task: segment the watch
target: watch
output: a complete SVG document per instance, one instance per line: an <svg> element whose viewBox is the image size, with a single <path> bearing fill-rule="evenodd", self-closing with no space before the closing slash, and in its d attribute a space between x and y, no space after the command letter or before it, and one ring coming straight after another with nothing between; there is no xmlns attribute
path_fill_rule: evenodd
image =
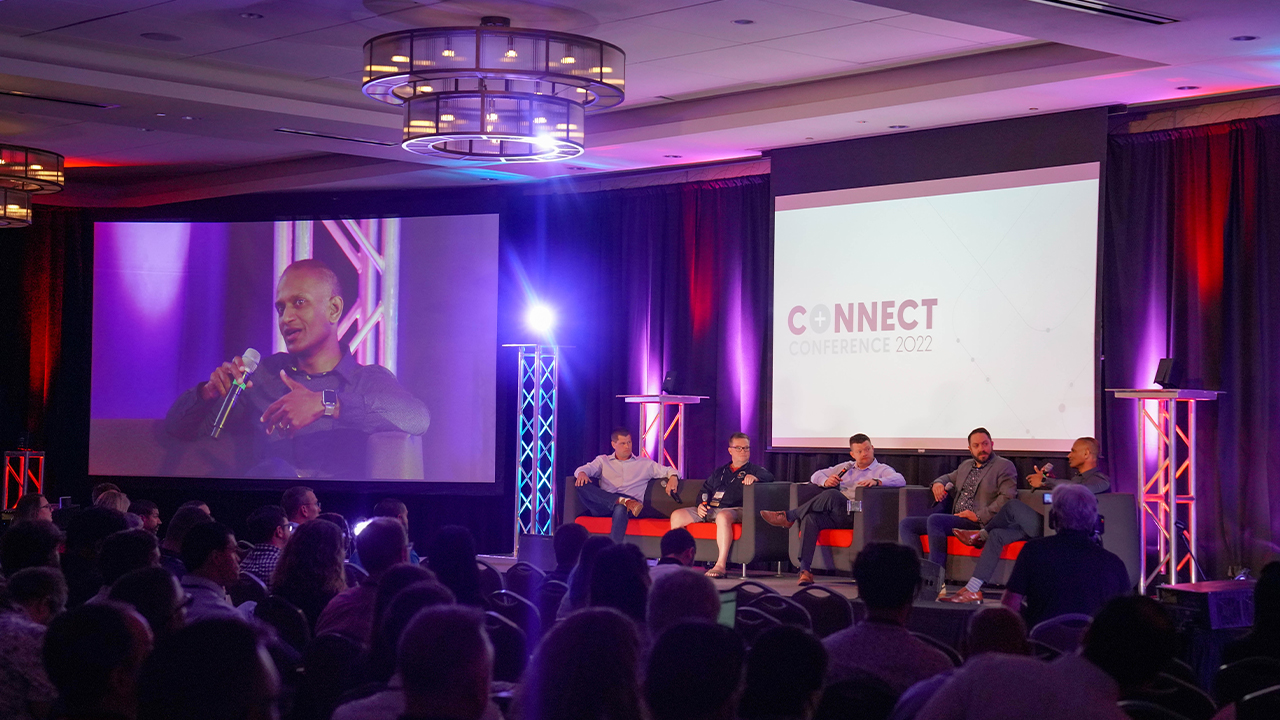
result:
<svg viewBox="0 0 1280 720"><path fill-rule="evenodd" d="M336 411L337 403L337 395L335 390L326 389L321 391L322 395L322 402L324 406L324 417L332 417Z"/></svg>

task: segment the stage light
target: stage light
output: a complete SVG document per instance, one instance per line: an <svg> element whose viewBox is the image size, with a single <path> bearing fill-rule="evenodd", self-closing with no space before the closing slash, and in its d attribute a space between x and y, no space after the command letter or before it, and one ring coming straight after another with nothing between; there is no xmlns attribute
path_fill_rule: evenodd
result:
<svg viewBox="0 0 1280 720"><path fill-rule="evenodd" d="M373 519L364 519L358 520L352 528L352 532L354 536L359 536L364 529L371 523Z"/></svg>
<svg viewBox="0 0 1280 720"><path fill-rule="evenodd" d="M526 314L526 323L530 329L539 334L545 334L551 331L555 324L555 315L551 308L545 305L539 304L531 307Z"/></svg>

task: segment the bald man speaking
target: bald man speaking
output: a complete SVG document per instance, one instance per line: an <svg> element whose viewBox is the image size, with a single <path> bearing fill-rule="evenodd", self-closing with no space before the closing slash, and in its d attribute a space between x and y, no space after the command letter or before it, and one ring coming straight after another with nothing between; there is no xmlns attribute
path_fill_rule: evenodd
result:
<svg viewBox="0 0 1280 720"><path fill-rule="evenodd" d="M431 418L424 404L405 390L390 371L378 365L359 365L342 343L338 328L344 305L340 283L331 269L320 260L304 259L287 266L277 285L275 308L279 329L287 351L263 358L225 422L225 432L252 436L257 464L245 474L250 477L316 477L357 478L365 476L367 436L373 433L393 430L421 436L427 429ZM246 373L243 359L238 356L211 371L210 378L182 394L170 408L165 422L169 432L180 439L193 439L210 433L225 396Z"/></svg>

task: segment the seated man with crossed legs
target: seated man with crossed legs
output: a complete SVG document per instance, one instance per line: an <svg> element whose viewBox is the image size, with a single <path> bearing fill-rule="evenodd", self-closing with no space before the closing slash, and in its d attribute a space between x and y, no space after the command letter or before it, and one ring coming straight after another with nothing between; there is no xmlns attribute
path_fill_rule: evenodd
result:
<svg viewBox="0 0 1280 720"><path fill-rule="evenodd" d="M878 486L900 487L906 484L901 473L875 459L874 449L868 436L859 432L850 437L850 460L815 472L811 477L811 483L826 488L807 502L789 511L761 511L761 517L767 522L778 527L789 528L796 522L801 522L800 535L801 544L799 585L808 585L814 582L811 566L820 530L853 527L853 516L848 512L849 502L855 498L856 488Z"/></svg>
<svg viewBox="0 0 1280 720"><path fill-rule="evenodd" d="M615 543L621 543L626 535L627 513L638 518L645 510L643 499L651 479L667 478L666 491L678 502L678 475L676 470L662 466L650 459L632 455L633 444L630 431L624 428L615 428L611 434L611 444L614 454L600 455L588 463L576 469L575 474L578 496L589 516L612 517L610 537Z"/></svg>

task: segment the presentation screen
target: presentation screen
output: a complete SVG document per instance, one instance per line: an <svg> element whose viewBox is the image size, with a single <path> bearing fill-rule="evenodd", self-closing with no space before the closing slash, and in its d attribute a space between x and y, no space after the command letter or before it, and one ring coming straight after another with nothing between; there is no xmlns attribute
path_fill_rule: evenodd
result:
<svg viewBox="0 0 1280 720"><path fill-rule="evenodd" d="M355 220L237 223L101 223L95 224L90 470L95 475L243 478L295 478L494 482L499 222L497 214ZM231 380L217 377L218 367L249 355L252 348L262 359L219 426Z"/></svg>
<svg viewBox="0 0 1280 720"><path fill-rule="evenodd" d="M775 448L845 448L852 433L867 433L878 448L949 449L960 447L971 428L986 426L1001 450L1063 451L1079 436L1093 435L1095 407L1095 304L1100 165L1096 162L775 197L775 242L771 440Z"/></svg>

